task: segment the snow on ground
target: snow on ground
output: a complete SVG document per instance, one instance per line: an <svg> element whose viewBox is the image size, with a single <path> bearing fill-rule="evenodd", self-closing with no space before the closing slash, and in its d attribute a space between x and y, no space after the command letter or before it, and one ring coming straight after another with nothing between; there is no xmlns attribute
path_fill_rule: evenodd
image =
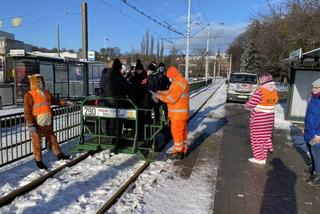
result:
<svg viewBox="0 0 320 214"><path fill-rule="evenodd" d="M132 155L121 154L113 156L109 159L108 152L104 151L89 158L74 166L59 173L53 178L49 179L40 187L27 194L17 198L10 205L0 208L0 213L21 213L25 214L34 213L95 213L104 202L144 163ZM170 160L163 159L155 162L138 178L135 188L131 188L109 212L114 213L208 213L213 203L215 184L210 183L208 177L217 175L218 164L209 161L200 166L196 166L188 180L177 175L181 169ZM204 131L219 136L221 132L219 121L224 118L224 105L226 97L225 85L224 84L189 124L189 140L191 141ZM29 182L44 173L36 169L33 159L30 157L0 169L1 174L0 185L0 196L6 195L11 190ZM191 112L195 111L224 80L220 80L205 89L200 89L201 95L191 99ZM289 124L283 120L283 105L278 105L276 113L276 123L278 127L287 128ZM55 168L64 163L64 161L56 161L51 152L46 152L43 159L51 168ZM62 149L66 149L67 143Z"/></svg>
<svg viewBox="0 0 320 214"><path fill-rule="evenodd" d="M182 166L176 166L169 160L165 162L157 162L153 163L150 169L152 173L156 169L162 168L162 171L150 180L147 181L153 185L146 185L145 178L140 177L136 183L136 188L131 192L122 197L120 202L110 209L109 213L159 213L163 214L172 213L182 214L189 213L209 213L212 206L215 189L215 185L208 179L210 176L217 177L218 163L214 163L212 159L206 161L204 165L194 167L191 177L187 179L178 176ZM189 133L188 137L190 141L193 141L199 133L206 132L213 134L222 126L216 122L224 117L224 105L226 98L226 91L225 86L222 86L204 107L194 119L190 121L188 125ZM214 87L206 91L210 94L216 88Z"/></svg>
<svg viewBox="0 0 320 214"><path fill-rule="evenodd" d="M289 130L291 125L292 125L291 122L285 120L284 115L285 109L286 107L285 103L280 103L276 106L275 111L275 125L274 125L276 129L285 129Z"/></svg>
<svg viewBox="0 0 320 214"><path fill-rule="evenodd" d="M6 115L18 113L22 113L23 112L23 108L15 106L6 106L1 110L0 111L0 116L4 116Z"/></svg>

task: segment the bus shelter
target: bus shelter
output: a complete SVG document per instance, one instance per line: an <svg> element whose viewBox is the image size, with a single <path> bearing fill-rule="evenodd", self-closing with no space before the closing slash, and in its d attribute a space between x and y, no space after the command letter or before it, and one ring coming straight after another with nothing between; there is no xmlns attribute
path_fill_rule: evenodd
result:
<svg viewBox="0 0 320 214"><path fill-rule="evenodd" d="M14 96L17 104L22 103L24 95L29 89L28 75L35 74L40 74L44 77L46 84L46 88L57 97L60 98L77 99L86 97L88 95L93 95L96 88L99 88L99 81L101 73L105 66L103 63L95 63L73 59L68 59L57 57L51 57L30 53L26 53L21 56L10 56L14 69L14 85L15 83Z"/></svg>
<svg viewBox="0 0 320 214"><path fill-rule="evenodd" d="M283 61L289 64L290 68L289 90L287 102L286 113L285 115L287 120L298 121L304 121L305 116L308 103L311 97L311 87L312 82L320 78L320 64L319 60L320 54L320 48L303 53L301 49L296 50L298 51L293 52L292 56Z"/></svg>

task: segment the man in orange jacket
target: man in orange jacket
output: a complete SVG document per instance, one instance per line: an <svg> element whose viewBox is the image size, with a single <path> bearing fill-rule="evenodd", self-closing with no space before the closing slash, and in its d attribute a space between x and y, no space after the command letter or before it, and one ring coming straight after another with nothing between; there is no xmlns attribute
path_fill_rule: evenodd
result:
<svg viewBox="0 0 320 214"><path fill-rule="evenodd" d="M55 99L45 88L45 83L43 78L40 74L36 74L28 77L30 82L30 90L25 94L24 99L24 111L26 123L27 126L32 139L32 145L34 158L38 167L38 168L48 170L47 166L42 162L41 143L41 137L44 136L48 141L53 153L56 155L59 160L64 159L70 159L70 156L62 153L53 130L52 124L52 120L51 105L60 105L64 106L69 105L73 105L73 103L68 101Z"/></svg>
<svg viewBox="0 0 320 214"><path fill-rule="evenodd" d="M187 137L188 133L187 126L187 121L189 117L189 86L187 80L183 78L182 74L177 68L172 66L167 71L167 76L172 82L168 90L164 91L157 91L157 98L167 104L168 108L168 116L171 123L171 131L174 143L172 153L168 157L171 159L182 159L187 151Z"/></svg>

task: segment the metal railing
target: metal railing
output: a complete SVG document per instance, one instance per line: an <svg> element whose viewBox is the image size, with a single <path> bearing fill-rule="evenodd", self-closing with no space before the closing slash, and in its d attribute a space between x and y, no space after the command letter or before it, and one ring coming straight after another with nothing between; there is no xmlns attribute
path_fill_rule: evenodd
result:
<svg viewBox="0 0 320 214"><path fill-rule="evenodd" d="M0 116L0 131L1 135L0 140L0 167L26 157L32 155L32 151L31 138L28 129L26 128L24 114L22 111L21 113L17 113L5 115ZM80 106L77 105L72 107L68 106L62 107L55 107L52 109L53 113L53 127L59 143L62 143L77 137L80 135ZM42 150L48 149L48 145L44 138L42 140Z"/></svg>

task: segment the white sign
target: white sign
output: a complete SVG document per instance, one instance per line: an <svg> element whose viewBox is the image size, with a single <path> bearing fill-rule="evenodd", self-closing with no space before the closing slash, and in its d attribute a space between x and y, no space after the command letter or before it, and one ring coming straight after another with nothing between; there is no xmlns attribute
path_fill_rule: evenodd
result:
<svg viewBox="0 0 320 214"><path fill-rule="evenodd" d="M292 59L300 59L302 55L302 48L300 48L296 50L291 52L289 55L289 58Z"/></svg>
<svg viewBox="0 0 320 214"><path fill-rule="evenodd" d="M90 61L94 61L95 59L95 51L88 51L88 60Z"/></svg>
<svg viewBox="0 0 320 214"><path fill-rule="evenodd" d="M103 117L110 118L115 118L117 117L123 119L136 119L136 112L135 110L121 109L117 109L117 116L116 113L116 109L112 108L104 108L84 106L83 105L82 114L85 116Z"/></svg>
<svg viewBox="0 0 320 214"><path fill-rule="evenodd" d="M21 49L10 49L10 56L25 56L25 50Z"/></svg>
<svg viewBox="0 0 320 214"><path fill-rule="evenodd" d="M21 17L15 17L14 19L13 17L11 21L12 27L17 27L21 25L22 24L22 20Z"/></svg>

